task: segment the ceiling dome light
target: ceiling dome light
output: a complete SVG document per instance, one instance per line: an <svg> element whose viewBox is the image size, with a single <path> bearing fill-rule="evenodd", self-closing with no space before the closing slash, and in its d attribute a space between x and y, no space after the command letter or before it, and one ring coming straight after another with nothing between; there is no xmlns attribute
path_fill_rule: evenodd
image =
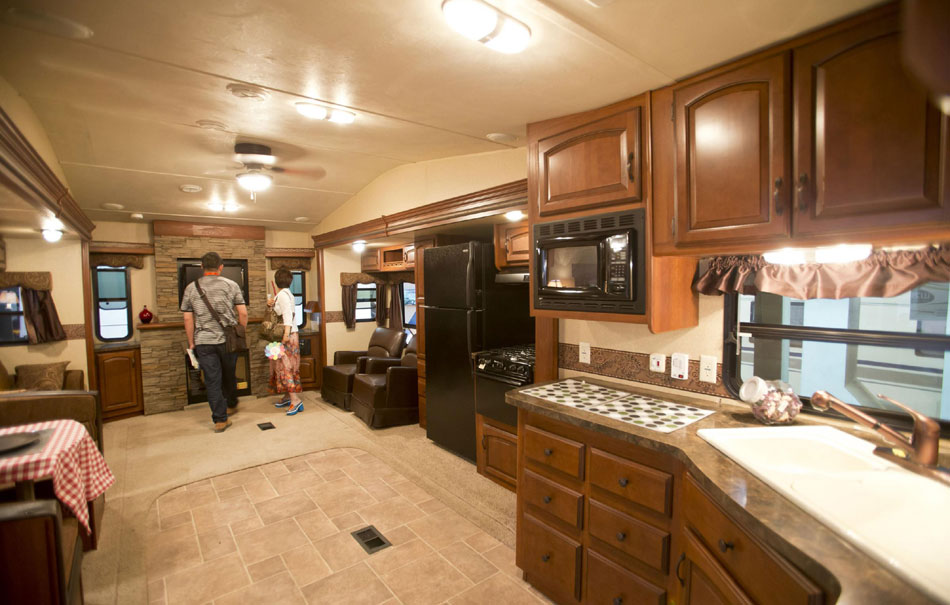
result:
<svg viewBox="0 0 950 605"><path fill-rule="evenodd" d="M305 216L298 216L293 219L295 222L302 223L310 221L310 218Z"/></svg>
<svg viewBox="0 0 950 605"><path fill-rule="evenodd" d="M140 220L144 219L144 215L141 213L132 213L129 218Z"/></svg>
<svg viewBox="0 0 950 605"><path fill-rule="evenodd" d="M197 193L202 191L202 187L198 185L194 184L183 184L179 186L180 191L187 193Z"/></svg>
<svg viewBox="0 0 950 605"><path fill-rule="evenodd" d="M272 177L257 170L251 170L236 175L237 181L240 187L252 192L260 192L268 189L272 184Z"/></svg>
<svg viewBox="0 0 950 605"><path fill-rule="evenodd" d="M339 109L333 109L330 114L328 120L335 123L346 124L353 123L355 120L355 114L351 112Z"/></svg>
<svg viewBox="0 0 950 605"><path fill-rule="evenodd" d="M63 231L56 229L45 229L41 231L44 238L47 242L54 243L60 241L63 235Z"/></svg>
<svg viewBox="0 0 950 605"><path fill-rule="evenodd" d="M362 253L366 248L366 242L363 240L357 240L352 243L352 250L358 253Z"/></svg>
<svg viewBox="0 0 950 605"><path fill-rule="evenodd" d="M235 82L227 85L226 87L229 92L236 97L243 99L248 99L258 101L265 101L270 95L267 91L259 87L253 85Z"/></svg>
<svg viewBox="0 0 950 605"><path fill-rule="evenodd" d="M521 210L514 210L512 211L506 212L504 216L508 220L513 222L518 221L523 219L525 215Z"/></svg>
<svg viewBox="0 0 950 605"><path fill-rule="evenodd" d="M207 119L196 120L195 124L200 128L208 130L214 130L223 132L227 132L229 127L226 123L220 121Z"/></svg>
<svg viewBox="0 0 950 605"><path fill-rule="evenodd" d="M124 205L118 203L108 202L106 203L102 203L101 206L102 208L110 210L120 210L124 209Z"/></svg>
<svg viewBox="0 0 950 605"><path fill-rule="evenodd" d="M309 118L322 120L327 118L328 113L328 109L321 105L305 102L299 102L294 104L298 113Z"/></svg>
<svg viewBox="0 0 950 605"><path fill-rule="evenodd" d="M507 133L490 133L486 135L486 138L494 142L504 144L512 143L517 140L517 136Z"/></svg>
<svg viewBox="0 0 950 605"><path fill-rule="evenodd" d="M530 30L526 25L507 16L501 26L484 44L489 48L507 54L514 54L523 51L527 46L530 41L531 35Z"/></svg>
<svg viewBox="0 0 950 605"><path fill-rule="evenodd" d="M443 14L449 26L458 33L472 40L480 40L489 35L495 30L500 15L496 9L478 0L445 0L442 5Z"/></svg>

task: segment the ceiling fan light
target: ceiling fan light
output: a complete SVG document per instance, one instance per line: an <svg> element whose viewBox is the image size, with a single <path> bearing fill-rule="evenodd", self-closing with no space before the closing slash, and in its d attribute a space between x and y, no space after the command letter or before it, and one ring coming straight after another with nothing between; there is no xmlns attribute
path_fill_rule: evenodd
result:
<svg viewBox="0 0 950 605"><path fill-rule="evenodd" d="M494 31L500 15L496 9L478 0L445 0L442 5L443 14L450 28L469 39L480 40Z"/></svg>
<svg viewBox="0 0 950 605"><path fill-rule="evenodd" d="M260 192L268 189L272 184L272 177L258 171L253 170L236 175L237 183L243 188L252 192Z"/></svg>
<svg viewBox="0 0 950 605"><path fill-rule="evenodd" d="M516 20L506 16L505 19L497 33L493 34L490 39L484 42L487 47L499 52L507 54L514 54L523 51L527 46L530 41L531 35L530 29L524 24Z"/></svg>
<svg viewBox="0 0 950 605"><path fill-rule="evenodd" d="M322 120L327 118L328 113L328 109L321 105L305 102L297 102L295 106L298 113L308 118Z"/></svg>
<svg viewBox="0 0 950 605"><path fill-rule="evenodd" d="M339 109L334 109L330 112L329 121L342 124L349 124L355 122L355 114L351 112Z"/></svg>

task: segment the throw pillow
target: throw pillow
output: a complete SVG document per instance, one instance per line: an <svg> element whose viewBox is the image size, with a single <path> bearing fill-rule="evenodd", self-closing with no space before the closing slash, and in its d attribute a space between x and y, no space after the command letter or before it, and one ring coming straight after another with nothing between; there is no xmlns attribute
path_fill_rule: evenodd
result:
<svg viewBox="0 0 950 605"><path fill-rule="evenodd" d="M15 385L19 388L34 391L61 390L63 386L65 371L68 361L45 364L32 364L16 366L17 381Z"/></svg>
<svg viewBox="0 0 950 605"><path fill-rule="evenodd" d="M10 376L2 362L0 362L0 391L5 391L10 390L14 388L14 382L13 377Z"/></svg>

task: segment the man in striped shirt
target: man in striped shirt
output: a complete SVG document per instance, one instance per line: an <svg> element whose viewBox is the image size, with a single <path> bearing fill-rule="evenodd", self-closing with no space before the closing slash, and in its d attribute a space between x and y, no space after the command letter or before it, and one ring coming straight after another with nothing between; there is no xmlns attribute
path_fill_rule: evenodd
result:
<svg viewBox="0 0 950 605"><path fill-rule="evenodd" d="M184 325L190 349L194 351L203 374L215 432L222 432L232 424L227 415L236 412L237 401L235 369L236 355L226 351L224 327L215 319L193 282L185 288L180 309L184 312ZM207 299L225 325L247 325L248 318L246 306L240 286L231 280L222 276L223 262L217 252L208 252L200 259L205 273L198 280Z"/></svg>

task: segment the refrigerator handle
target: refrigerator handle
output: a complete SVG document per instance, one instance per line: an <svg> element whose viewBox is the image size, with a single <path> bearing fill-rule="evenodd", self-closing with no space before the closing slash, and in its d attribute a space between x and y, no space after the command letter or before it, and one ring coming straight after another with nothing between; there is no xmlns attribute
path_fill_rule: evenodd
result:
<svg viewBox="0 0 950 605"><path fill-rule="evenodd" d="M473 325L475 318L475 312L471 311L467 311L466 331L467 351L470 361L473 351Z"/></svg>
<svg viewBox="0 0 950 605"><path fill-rule="evenodd" d="M474 295L475 284L474 283L474 265L475 261L474 257L475 253L475 247L470 244L466 268L466 306L470 308L475 306Z"/></svg>

